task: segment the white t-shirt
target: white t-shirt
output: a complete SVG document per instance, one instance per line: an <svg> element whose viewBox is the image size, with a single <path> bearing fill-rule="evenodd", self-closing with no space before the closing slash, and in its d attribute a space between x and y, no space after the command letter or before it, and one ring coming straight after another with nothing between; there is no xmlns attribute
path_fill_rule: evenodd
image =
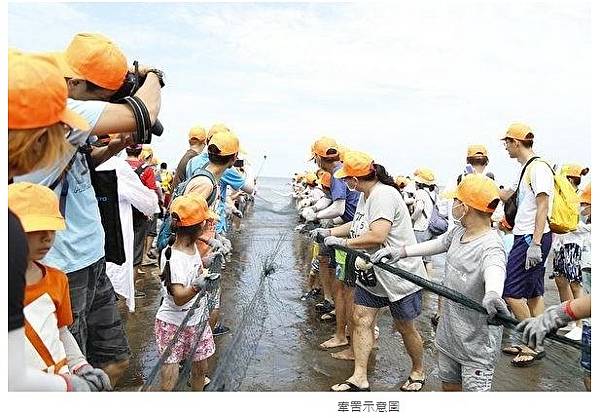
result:
<svg viewBox="0 0 600 418"><path fill-rule="evenodd" d="M424 206L424 209L414 223L414 231L423 231L427 230L433 209L433 204L432 199L436 200L435 199L435 195L432 196L432 193L427 190L418 188L416 191L415 202L422 201Z"/></svg>
<svg viewBox="0 0 600 418"><path fill-rule="evenodd" d="M392 223L391 229L383 245L396 248L405 245L411 245L416 243L415 235L411 225L410 215L401 194L394 188L378 182L371 191L369 198L365 200L364 193L360 195L350 232L350 238L354 238L364 234L369 230L372 223L380 219L385 219ZM374 295L387 298L392 302L399 300L421 289L419 286L375 266L374 270L377 283L375 287L366 287L359 280L355 283ZM410 257L399 260L394 266L410 272L424 278L428 277L421 257ZM380 249L376 247L367 251L371 254Z"/></svg>
<svg viewBox="0 0 600 418"><path fill-rule="evenodd" d="M171 284L180 284L186 286L190 286L193 279L199 275L203 275L203 267L200 255L197 250L192 256L172 248L172 255L170 260L171 280ZM162 292L163 300L156 314L156 318L165 322L176 325L180 325L198 296L194 297L187 303L181 306L176 305L172 297L167 291L166 287L162 286ZM200 322L204 313L207 309L207 297L204 293L203 301L199 303L198 307L186 325L191 326ZM162 253L161 262L161 272L166 264L165 248Z"/></svg>
<svg viewBox="0 0 600 418"><path fill-rule="evenodd" d="M554 181L552 172L549 166L545 162L538 160L534 160L528 167L522 179L517 198L517 203L518 207L513 230L513 235L520 235L533 234L535 227L535 220L537 207L536 200L536 196L542 193L546 193L549 197L548 217L551 213L552 209L554 186ZM550 231L547 220L543 232L545 233ZM513 191L517 189L518 177L513 187Z"/></svg>

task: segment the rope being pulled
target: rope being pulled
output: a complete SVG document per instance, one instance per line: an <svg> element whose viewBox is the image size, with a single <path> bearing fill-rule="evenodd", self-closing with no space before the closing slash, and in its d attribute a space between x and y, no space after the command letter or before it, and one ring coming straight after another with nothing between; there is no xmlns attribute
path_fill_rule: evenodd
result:
<svg viewBox="0 0 600 418"><path fill-rule="evenodd" d="M159 359L151 371L147 379L138 391L146 391L150 389L162 366L171 354L173 348L190 319L204 298L204 295L198 295L193 304L189 309L184 319L177 329L172 339ZM206 292L209 297L208 310L196 326L196 339L193 345L197 347L199 340L203 333L198 332L199 328L203 330L207 324L210 313L214 308L215 304L211 295L215 295L220 285L220 279L212 281L208 281ZM218 253L209 269L209 273L220 273L223 259L222 254ZM192 350L186 362L184 368L184 373L180 373L180 379L176 388L181 388L182 375L185 375L191 367L191 360L195 350Z"/></svg>
<svg viewBox="0 0 600 418"><path fill-rule="evenodd" d="M398 276L404 279L436 294L451 300L470 309L481 313L487 316L487 311L481 304L467 297L463 294L455 290L423 278L402 269L380 262L373 265L388 272ZM579 349L583 348L581 343L559 335L554 332L546 335L546 338ZM512 317L501 314L496 314L494 320L498 324L514 330L515 327L520 321ZM343 246L333 245L332 248L339 250L363 259L370 262L369 255L363 252ZM589 350L589 346L585 346L583 350Z"/></svg>

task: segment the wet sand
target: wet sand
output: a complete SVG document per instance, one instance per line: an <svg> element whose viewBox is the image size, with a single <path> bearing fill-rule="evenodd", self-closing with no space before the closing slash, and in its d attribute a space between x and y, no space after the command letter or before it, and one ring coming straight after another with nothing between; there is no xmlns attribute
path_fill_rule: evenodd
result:
<svg viewBox="0 0 600 418"><path fill-rule="evenodd" d="M320 350L319 344L329 338L334 331L335 323L321 323L314 309L314 302L298 300L306 289L306 274L309 269L308 239L292 229L298 224L295 216L288 213L280 215L263 209L273 209L258 199L243 221L241 231L228 234L234 248L231 258L222 274L222 295L221 314L224 323L232 328L232 333L216 337L217 352L210 362L211 371L239 330L262 327L256 350L249 361L236 368L236 380L245 371L239 391L328 391L333 384L344 382L352 373L354 363L333 359L329 353L340 349ZM493 385L493 391L584 391L578 350L551 342L547 347L547 357L528 368L516 368L510 365L511 357L500 354ZM136 313L127 313L123 302L119 302L132 351L130 368L116 389L124 391L137 390L143 383L158 359L153 329L155 313L160 301L160 286L157 267L142 267L145 272L141 287L147 294L146 298L136 300ZM369 380L372 391L398 391L410 372L410 361L405 351L399 334L393 330L390 312L386 309L380 315L378 323L380 330L379 348L372 353L369 363ZM421 316L417 319L417 326L424 340L427 380L423 391L441 391L441 386L437 375L436 352L433 344L434 332L429 319L435 310L436 300L434 296L426 292ZM269 289L264 298L268 314L263 324L255 318L244 317L242 310L255 294L260 276L262 259L275 251L275 242L284 235L280 251L275 261L276 265L275 273L266 278ZM559 302L554 282L546 282L546 305ZM438 275L443 267L443 259L436 258L434 274ZM266 186L262 195L275 201L275 194ZM505 330L505 342L509 342L510 334ZM278 187L284 187L283 179Z"/></svg>

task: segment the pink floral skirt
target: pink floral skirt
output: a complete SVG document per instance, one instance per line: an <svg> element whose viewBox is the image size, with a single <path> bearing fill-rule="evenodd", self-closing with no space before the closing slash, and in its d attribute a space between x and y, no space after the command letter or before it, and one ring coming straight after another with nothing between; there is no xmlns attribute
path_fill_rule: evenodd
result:
<svg viewBox="0 0 600 418"><path fill-rule="evenodd" d="M195 332L196 325L191 326L186 326L182 331L172 349L170 354L165 362L166 364L178 363L192 355L195 362L206 359L213 355L215 351L215 346L212 332L209 325L206 326L194 353L191 353L192 348L196 341L197 332L201 332L201 330ZM161 355L171 342L179 326L155 319L155 333L158 349Z"/></svg>

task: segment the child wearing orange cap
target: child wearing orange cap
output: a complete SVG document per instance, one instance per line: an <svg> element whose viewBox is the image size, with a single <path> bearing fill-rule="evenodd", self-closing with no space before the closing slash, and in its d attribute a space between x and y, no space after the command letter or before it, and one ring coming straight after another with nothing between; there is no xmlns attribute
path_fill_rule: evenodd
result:
<svg viewBox="0 0 600 418"><path fill-rule="evenodd" d="M24 347L27 364L45 372L62 376L66 380L67 390L88 391L106 391L112 389L109 377L102 369L91 367L68 328L73 323L68 278L62 271L40 263L53 245L56 231L65 229L65 221L59 210L59 201L55 194L47 187L29 183L17 183L9 186L8 191L9 207L19 218L27 237L28 253L28 263L26 273L26 284L24 300L25 332L27 339Z"/></svg>
<svg viewBox="0 0 600 418"><path fill-rule="evenodd" d="M208 366L207 359L215 353L215 347L211 326L199 324L204 318L208 318L208 302L206 292L206 276L196 242L201 235L207 222L217 218L202 195L193 192L176 198L171 204L172 228L175 232L175 239L163 251L161 259L161 279L164 285L163 300L156 314L155 333L158 348L161 356L173 339L175 334L198 297L203 299L188 321L161 370L161 390L170 391L174 388L178 378L180 361L192 356L191 386L193 391L202 391L205 385L205 377ZM190 352L198 338L200 341L194 353ZM196 335L203 331L201 336Z"/></svg>
<svg viewBox="0 0 600 418"><path fill-rule="evenodd" d="M446 263L444 285L459 292L483 305L491 318L498 312L510 315L502 296L506 266L506 254L501 238L491 226L490 218L499 202L499 189L490 178L481 174L471 174L465 176L456 190L447 197L455 199L452 211L457 226L439 238L430 241L398 248L387 247L374 254L371 259L375 264L385 258L386 262L393 263L403 258L446 253ZM438 358L439 374L444 391L490 391L493 375L502 336L502 327L488 324L487 320L479 312L468 310L453 301L443 298L440 318L436 333L435 344L439 352Z"/></svg>

